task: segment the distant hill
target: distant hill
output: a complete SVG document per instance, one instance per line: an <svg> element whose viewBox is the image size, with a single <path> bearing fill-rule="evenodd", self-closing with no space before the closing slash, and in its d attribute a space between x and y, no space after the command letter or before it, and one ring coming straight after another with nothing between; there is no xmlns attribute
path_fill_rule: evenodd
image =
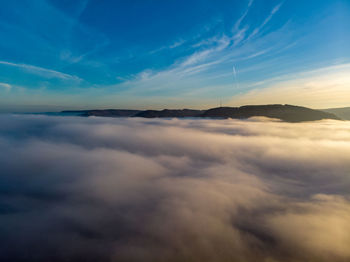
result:
<svg viewBox="0 0 350 262"><path fill-rule="evenodd" d="M112 117L130 117L135 115L140 112L142 111L138 110L120 109L119 109L104 109L100 110L88 110L68 111L63 111L60 113L67 114L73 114L83 116L93 116Z"/></svg>
<svg viewBox="0 0 350 262"><path fill-rule="evenodd" d="M142 111L138 110L111 109L101 110L64 111L61 113L76 114L83 116L123 117L132 117L155 118L179 118L190 117L213 118L228 118L243 119L256 116L261 116L278 119L289 122L293 122L312 121L326 119L334 119L339 120L341 119L332 113L298 106L288 105L275 104L271 105L251 105L239 107L221 107L204 110L180 109L149 110Z"/></svg>
<svg viewBox="0 0 350 262"><path fill-rule="evenodd" d="M133 116L136 117L155 118L162 118L177 117L181 118L182 117L199 117L206 111L204 110L180 109L180 110L177 109L166 109L162 110L148 110L142 111Z"/></svg>
<svg viewBox="0 0 350 262"><path fill-rule="evenodd" d="M350 120L350 107L346 107L342 108L334 108L326 109L322 109L322 111L334 114L340 118L344 120Z"/></svg>
<svg viewBox="0 0 350 262"><path fill-rule="evenodd" d="M274 104L272 105L251 105L239 107L222 107L210 109L205 112L201 117L231 118L247 118L255 116L262 116L272 118L276 118L284 121L291 122L313 121L317 120L328 119L335 119L339 120L339 118L333 114L325 112L304 107L289 105Z"/></svg>

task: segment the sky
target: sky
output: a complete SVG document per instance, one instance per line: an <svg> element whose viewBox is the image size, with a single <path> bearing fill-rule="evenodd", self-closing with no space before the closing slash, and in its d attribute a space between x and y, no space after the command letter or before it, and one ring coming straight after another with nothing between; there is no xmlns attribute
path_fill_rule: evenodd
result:
<svg viewBox="0 0 350 262"><path fill-rule="evenodd" d="M10 1L1 0L0 19L0 112L43 111L54 111L66 109L116 108L146 109L151 108L205 108L218 106L221 101L224 106L237 106L247 104L285 103L321 108L350 106L350 0L242 0L238 1L180 0L135 0L131 1L75 0L22 0Z"/></svg>

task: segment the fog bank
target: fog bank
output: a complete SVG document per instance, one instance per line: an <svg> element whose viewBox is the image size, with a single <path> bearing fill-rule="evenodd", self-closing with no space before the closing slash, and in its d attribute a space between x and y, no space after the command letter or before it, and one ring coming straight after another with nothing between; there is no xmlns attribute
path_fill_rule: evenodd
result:
<svg viewBox="0 0 350 262"><path fill-rule="evenodd" d="M343 121L325 121L294 124L259 118L244 120L127 119L0 115L0 261L7 261L220 261L254 261L277 262L316 261L350 261L350 123Z"/></svg>

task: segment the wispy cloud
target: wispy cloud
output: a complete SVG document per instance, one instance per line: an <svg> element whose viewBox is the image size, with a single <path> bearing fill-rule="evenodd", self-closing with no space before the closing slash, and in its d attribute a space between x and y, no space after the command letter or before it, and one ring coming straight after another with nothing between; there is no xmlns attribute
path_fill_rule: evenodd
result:
<svg viewBox="0 0 350 262"><path fill-rule="evenodd" d="M244 28L240 29L234 34L233 38L232 38L234 42L234 46L236 46L244 40L247 30L248 32L249 26L245 26Z"/></svg>
<svg viewBox="0 0 350 262"><path fill-rule="evenodd" d="M1 83L0 81L0 88L4 88L6 91L10 91L12 88L12 86L10 84L6 83Z"/></svg>
<svg viewBox="0 0 350 262"><path fill-rule="evenodd" d="M141 93L145 94L148 92L153 93L158 90L161 93L166 91L192 94L195 88L200 94L200 90L216 89L220 85L224 85L232 89L232 66L235 65L241 68L243 71L248 69L244 67L240 67L239 63L243 61L252 60L259 57L273 53L283 51L283 47L288 46L289 42L289 38L285 36L285 31L289 31L287 27L283 27L278 30L269 33L250 43L245 42L243 45L235 45L236 35L215 35L206 39L202 39L199 43L196 44L194 52L182 58L180 58L167 68L159 70L146 69L135 75L122 83L113 86L113 90L122 90L119 92L135 95ZM271 43L271 39L275 39L277 36L281 41ZM223 80L229 82L221 84Z"/></svg>
<svg viewBox="0 0 350 262"><path fill-rule="evenodd" d="M171 49L178 47L184 44L186 41L182 39L179 40L175 42L171 45L168 47Z"/></svg>
<svg viewBox="0 0 350 262"><path fill-rule="evenodd" d="M260 26L254 29L252 33L248 36L247 40L249 40L259 33L263 28L273 17L279 10L281 7L283 3L282 1L281 3L275 6L271 11L269 15L263 22Z"/></svg>
<svg viewBox="0 0 350 262"><path fill-rule="evenodd" d="M247 38L247 33L249 29L249 25L243 25L243 20L245 19L253 5L254 1L250 0L244 12L235 23L231 34L220 33L205 38L201 38L199 42L192 44L193 52L188 55L178 59L171 65L167 68L159 70L154 70L146 69L135 75L133 78L115 86L117 90L123 90L122 92L135 94L135 92L154 92L155 90L163 92L167 90L179 90L182 94L185 89L190 93L192 88L206 89L214 84L208 82L221 75L223 79L227 78L229 82L233 80L229 77L232 75L232 66L242 61L245 61L266 55L272 52L276 52L289 44L283 39L273 44L266 45L274 35L282 34L286 27L268 33L253 42L249 41L253 36L258 34L280 9L283 2L273 7L268 15L259 27L255 29ZM214 71L216 76L213 77Z"/></svg>
<svg viewBox="0 0 350 262"><path fill-rule="evenodd" d="M7 61L0 61L0 65L4 65L17 68L22 69L33 74L34 74L47 78L57 78L63 80L78 81L82 81L82 79L77 76L68 74L50 69L45 68L27 64L9 62Z"/></svg>
<svg viewBox="0 0 350 262"><path fill-rule="evenodd" d="M158 53L162 51L169 50L180 47L181 46L185 44L186 42L186 40L182 39L175 41L171 44L169 45L165 45L153 50L148 53L149 54L153 55L154 54Z"/></svg>
<svg viewBox="0 0 350 262"><path fill-rule="evenodd" d="M111 42L107 39L103 40L105 41L101 41L101 43L98 43L93 47L89 50L84 52L77 55L75 55L69 50L65 49L61 51L60 55L60 59L69 63L76 64L74 63L78 63L90 56L100 51L104 48L108 46L110 43Z"/></svg>
<svg viewBox="0 0 350 262"><path fill-rule="evenodd" d="M242 15L236 22L234 26L234 31L240 30L239 29L242 22L246 17L254 1L255 0L249 0L247 8Z"/></svg>

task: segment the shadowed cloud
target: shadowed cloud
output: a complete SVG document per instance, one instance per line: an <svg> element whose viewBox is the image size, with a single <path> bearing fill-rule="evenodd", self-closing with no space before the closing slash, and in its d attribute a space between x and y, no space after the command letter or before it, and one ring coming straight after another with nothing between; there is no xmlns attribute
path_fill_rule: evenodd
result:
<svg viewBox="0 0 350 262"><path fill-rule="evenodd" d="M267 261L293 262L298 261L348 261L350 257L350 204L349 199L350 143L349 122L331 120L294 124L260 118L245 120L202 120L120 119L2 115L0 129L0 261Z"/></svg>

